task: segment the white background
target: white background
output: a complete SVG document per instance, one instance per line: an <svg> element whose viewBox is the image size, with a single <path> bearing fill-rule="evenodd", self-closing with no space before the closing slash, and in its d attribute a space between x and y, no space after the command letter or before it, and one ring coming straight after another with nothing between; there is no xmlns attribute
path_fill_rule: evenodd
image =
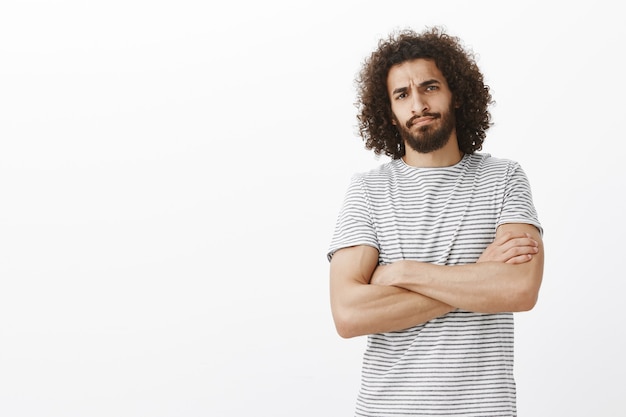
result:
<svg viewBox="0 0 626 417"><path fill-rule="evenodd" d="M356 133L354 76L380 37L398 28L441 25L475 51L497 104L484 151L520 161L529 176L545 233L546 265L540 301L533 311L516 315L516 370L520 416L623 416L624 337L624 199L624 46L626 27L616 2L548 1L351 1L235 2L118 0L106 1L3 1L0 6L0 415L8 417L186 416L352 416L365 338L343 340L335 333L328 303L328 264L325 256L336 215L351 174L387 161L365 150Z"/></svg>

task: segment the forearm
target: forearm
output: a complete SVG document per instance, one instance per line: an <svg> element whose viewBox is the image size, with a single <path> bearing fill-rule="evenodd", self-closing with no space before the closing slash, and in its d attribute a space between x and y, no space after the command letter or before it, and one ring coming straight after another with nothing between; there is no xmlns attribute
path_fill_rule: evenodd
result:
<svg viewBox="0 0 626 417"><path fill-rule="evenodd" d="M527 224L503 224L497 230L496 240L488 246L475 264L448 266L438 265L409 260L403 260L386 265L378 266L374 271L371 282L380 285L391 285L418 293L464 310L487 313L525 311L533 308L536 302L543 275L544 252L541 237L537 228Z"/></svg>
<svg viewBox="0 0 626 417"><path fill-rule="evenodd" d="M401 272L394 277L391 285L418 293L458 308L476 312L491 313L507 311L525 311L531 309L536 301L541 280L541 274L540 267L533 262L514 265L496 262L490 262L453 266L445 266L409 261L403 261Z"/></svg>
<svg viewBox="0 0 626 417"><path fill-rule="evenodd" d="M423 323L447 313L454 309L450 306L422 294L398 287L365 284L354 282L347 291L334 292L342 297L331 297L331 306L338 333L343 337L353 337L362 335L402 330Z"/></svg>

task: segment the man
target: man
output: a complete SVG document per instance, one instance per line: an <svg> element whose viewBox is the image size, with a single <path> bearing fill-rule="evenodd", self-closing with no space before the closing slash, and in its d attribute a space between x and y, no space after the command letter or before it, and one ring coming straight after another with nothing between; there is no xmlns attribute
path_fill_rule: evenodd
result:
<svg viewBox="0 0 626 417"><path fill-rule="evenodd" d="M435 27L418 34L407 29L388 36L365 62L357 80L360 103L359 128L368 149L391 157L391 161L351 179L329 249L331 309L337 330L342 337L368 336L355 415L363 416L516 416L516 393L513 372L513 313L534 308L543 276L542 229L535 210L527 177L518 163L480 153L490 119L491 96L471 52L464 49L458 39Z"/></svg>

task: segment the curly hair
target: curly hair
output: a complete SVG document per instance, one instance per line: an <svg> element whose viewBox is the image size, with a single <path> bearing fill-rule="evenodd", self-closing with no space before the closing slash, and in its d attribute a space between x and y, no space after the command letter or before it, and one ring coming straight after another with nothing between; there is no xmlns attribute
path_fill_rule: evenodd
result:
<svg viewBox="0 0 626 417"><path fill-rule="evenodd" d="M422 58L433 60L445 78L452 93L454 101L459 104L455 112L457 138L460 150L469 154L481 150L487 131L491 125L491 117L488 107L493 103L489 87L484 84L483 76L476 63L473 52L465 49L458 38L447 34L439 27L430 28L419 34L410 29L400 30L379 41L377 49L365 60L362 68L355 80L357 86L358 128L367 149L372 150L378 155L385 154L395 160L405 155L405 145L392 121L391 104L387 89L387 79L390 68L406 61Z"/></svg>

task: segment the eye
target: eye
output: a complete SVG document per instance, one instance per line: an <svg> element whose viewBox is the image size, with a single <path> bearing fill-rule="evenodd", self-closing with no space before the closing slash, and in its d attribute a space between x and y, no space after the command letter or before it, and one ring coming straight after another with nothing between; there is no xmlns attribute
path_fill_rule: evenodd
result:
<svg viewBox="0 0 626 417"><path fill-rule="evenodd" d="M398 100L401 100L407 97L407 93L401 93L396 96L397 101Z"/></svg>
<svg viewBox="0 0 626 417"><path fill-rule="evenodd" d="M426 91L435 91L439 90L439 86L433 85L429 85L431 86L426 87Z"/></svg>

